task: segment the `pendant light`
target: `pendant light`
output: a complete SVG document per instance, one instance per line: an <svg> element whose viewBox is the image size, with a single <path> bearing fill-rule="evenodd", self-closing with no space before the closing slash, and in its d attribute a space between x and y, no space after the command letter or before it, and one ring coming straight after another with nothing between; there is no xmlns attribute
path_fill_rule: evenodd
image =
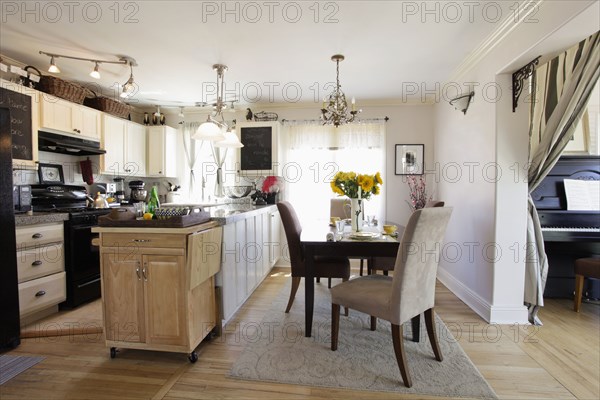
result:
<svg viewBox="0 0 600 400"><path fill-rule="evenodd" d="M48 72L53 73L59 73L61 72L59 68L57 66L55 62L54 56L52 56L50 61L50 65L48 69Z"/></svg>
<svg viewBox="0 0 600 400"><path fill-rule="evenodd" d="M90 74L91 77L95 79L100 79L101 77L100 73L99 72L99 63L97 62L95 62L95 66L93 70Z"/></svg>

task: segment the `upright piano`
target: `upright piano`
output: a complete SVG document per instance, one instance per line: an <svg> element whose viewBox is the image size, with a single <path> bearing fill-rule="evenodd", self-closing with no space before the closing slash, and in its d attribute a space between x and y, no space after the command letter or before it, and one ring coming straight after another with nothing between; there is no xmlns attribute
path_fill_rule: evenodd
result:
<svg viewBox="0 0 600 400"><path fill-rule="evenodd" d="M544 296L549 297L572 298L574 290L574 262L577 258L588 257L600 257L600 210L588 211L575 211L567 209L567 200L563 179L600 180L600 156L562 156L544 180L532 194L532 198L537 209L541 224L548 261L548 276ZM584 296L593 299L600 299L600 281L593 281L587 280Z"/></svg>

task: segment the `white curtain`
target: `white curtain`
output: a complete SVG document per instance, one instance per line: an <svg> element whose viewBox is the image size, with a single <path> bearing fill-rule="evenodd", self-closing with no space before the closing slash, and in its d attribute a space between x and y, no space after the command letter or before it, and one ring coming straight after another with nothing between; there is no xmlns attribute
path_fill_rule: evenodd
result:
<svg viewBox="0 0 600 400"><path fill-rule="evenodd" d="M283 131L284 139L287 143L282 174L286 184L286 197L294 206L301 219L329 219L330 199L337 197L332 191L329 184L337 171L352 171L365 174L381 173L383 180L381 195L372 196L370 200L365 202L365 215L374 215L380 221L385 221L384 202L386 184L385 169L385 123L346 124L338 127L318 125L314 123L287 123Z"/></svg>
<svg viewBox="0 0 600 400"><path fill-rule="evenodd" d="M202 122L192 122L186 123L184 122L180 127L182 134L183 145L187 167L184 171L184 182L187 181L188 191L188 196L190 200L198 200L201 195L202 194L196 193L197 188L201 193L203 176L200 171L195 170L197 158L199 151L197 148L197 141L191 138L195 132L201 123Z"/></svg>

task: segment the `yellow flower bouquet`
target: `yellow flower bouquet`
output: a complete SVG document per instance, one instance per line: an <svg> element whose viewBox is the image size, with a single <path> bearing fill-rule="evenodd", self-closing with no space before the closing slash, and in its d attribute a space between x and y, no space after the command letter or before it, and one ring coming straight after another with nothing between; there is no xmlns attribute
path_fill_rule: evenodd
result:
<svg viewBox="0 0 600 400"><path fill-rule="evenodd" d="M380 192L380 186L383 182L380 174L378 171L375 175L357 174L354 172L347 172L339 171L334 177L330 184L333 192L341 196L346 196L352 199L353 198L368 200L371 195L378 195Z"/></svg>
<svg viewBox="0 0 600 400"><path fill-rule="evenodd" d="M379 171L375 175L357 174L354 172L347 172L339 171L334 177L330 184L333 192L341 196L348 196L351 200L351 224L353 233L361 230L363 215L363 209L361 204L362 200L368 200L373 195L378 195L380 192L380 185L382 185L382 179Z"/></svg>

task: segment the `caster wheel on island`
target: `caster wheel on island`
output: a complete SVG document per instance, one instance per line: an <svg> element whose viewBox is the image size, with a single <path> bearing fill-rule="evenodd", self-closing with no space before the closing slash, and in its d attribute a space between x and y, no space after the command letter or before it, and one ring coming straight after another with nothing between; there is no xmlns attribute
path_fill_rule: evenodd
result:
<svg viewBox="0 0 600 400"><path fill-rule="evenodd" d="M111 347L110 350L110 356L113 360L116 356L117 351L115 347Z"/></svg>
<svg viewBox="0 0 600 400"><path fill-rule="evenodd" d="M196 363L197 359L198 361L198 356L196 352L191 352L188 357L189 361L192 363Z"/></svg>

